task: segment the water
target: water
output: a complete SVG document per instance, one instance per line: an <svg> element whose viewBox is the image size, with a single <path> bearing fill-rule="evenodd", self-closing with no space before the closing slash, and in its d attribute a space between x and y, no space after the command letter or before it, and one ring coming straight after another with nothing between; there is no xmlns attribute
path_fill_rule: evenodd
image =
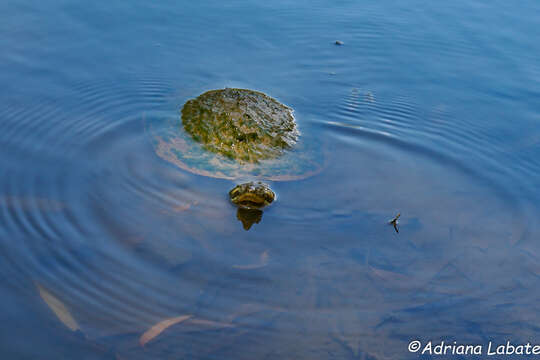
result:
<svg viewBox="0 0 540 360"><path fill-rule="evenodd" d="M539 239L540 127L539 7L537 2L459 1L447 3L419 2L288 1L106 2L75 3L57 0L37 2L24 0L1 2L0 43L0 255L0 289L1 295L0 358L163 359L388 359L419 358L406 350L411 339L485 344L489 341L540 342L538 297L540 281ZM247 232L225 194L236 182L188 173L157 156L150 127L163 128L185 101L209 89L241 87L264 91L293 108L304 139L317 142L323 170L303 180L270 182L279 198ZM140 335L161 320L191 314L191 319L170 327L142 347ZM39 293L39 289L53 295L77 322L77 332L62 323ZM399 235L386 222L398 212L402 213Z"/></svg>

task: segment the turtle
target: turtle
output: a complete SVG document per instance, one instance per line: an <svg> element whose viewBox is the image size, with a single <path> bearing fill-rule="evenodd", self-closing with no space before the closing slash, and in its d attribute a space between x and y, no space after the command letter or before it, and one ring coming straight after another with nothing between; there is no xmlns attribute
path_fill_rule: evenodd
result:
<svg viewBox="0 0 540 360"><path fill-rule="evenodd" d="M237 181L242 180L251 180L236 185L229 193L230 201L239 207L237 217L241 219L254 219L259 223L261 216L260 210L274 201L276 195L264 181L287 181L303 179L316 174L323 168L323 158L321 149L316 140L300 132L295 118L293 109L262 92L248 89L234 88L209 90L194 98L187 100L180 110L180 116L168 119L164 127L152 129L156 153L159 157L185 170L200 175Z"/></svg>
<svg viewBox="0 0 540 360"><path fill-rule="evenodd" d="M275 193L271 190L267 184L260 182L250 182L241 184L236 186L230 190L229 195L231 202L242 208L249 209L259 209L268 205L274 201L275 197Z"/></svg>
<svg viewBox="0 0 540 360"><path fill-rule="evenodd" d="M209 91L198 97L187 102L181 110L183 127L187 133L207 150L221 154L240 163L257 163L261 160L276 158L283 154L284 150L292 148L298 137L298 132L291 109L265 94L241 89L226 89Z"/></svg>

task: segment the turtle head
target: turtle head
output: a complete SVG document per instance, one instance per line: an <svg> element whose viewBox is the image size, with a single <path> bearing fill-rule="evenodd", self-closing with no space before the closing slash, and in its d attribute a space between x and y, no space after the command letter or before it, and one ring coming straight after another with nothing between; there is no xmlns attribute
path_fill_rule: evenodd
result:
<svg viewBox="0 0 540 360"><path fill-rule="evenodd" d="M268 205L274 201L275 197L275 193L270 189L268 185L261 182L249 182L235 186L229 193L231 202L241 208L250 209L259 209Z"/></svg>

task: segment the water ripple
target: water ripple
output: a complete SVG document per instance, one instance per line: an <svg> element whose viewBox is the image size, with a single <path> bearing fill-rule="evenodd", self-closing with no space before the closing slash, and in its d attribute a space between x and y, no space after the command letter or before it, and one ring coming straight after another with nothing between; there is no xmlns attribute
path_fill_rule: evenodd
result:
<svg viewBox="0 0 540 360"><path fill-rule="evenodd" d="M446 161L460 167L467 173L474 177L488 177L493 184L500 178L512 178L514 184L521 184L524 189L540 172L540 168L533 157L520 155L507 150L508 138L504 134L496 132L483 121L474 122L451 113L451 109L441 104L431 109L422 109L411 99L404 97L382 99L369 91L353 88L338 108L335 121L329 120L325 123L335 128L354 129L364 136L376 137L405 150L419 149L440 161ZM506 192L512 192L511 188Z"/></svg>

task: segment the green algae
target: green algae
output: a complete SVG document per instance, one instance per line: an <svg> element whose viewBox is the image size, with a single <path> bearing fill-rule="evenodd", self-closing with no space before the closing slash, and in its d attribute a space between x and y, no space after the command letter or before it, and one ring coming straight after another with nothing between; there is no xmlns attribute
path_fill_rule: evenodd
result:
<svg viewBox="0 0 540 360"><path fill-rule="evenodd" d="M245 89L226 88L226 89L208 91L194 99L187 101L182 110L182 124L186 132L191 136L193 140L200 143L205 149L241 163L257 163L261 160L278 158L287 150L292 148L296 144L298 137L298 131L291 109L263 93Z"/></svg>

